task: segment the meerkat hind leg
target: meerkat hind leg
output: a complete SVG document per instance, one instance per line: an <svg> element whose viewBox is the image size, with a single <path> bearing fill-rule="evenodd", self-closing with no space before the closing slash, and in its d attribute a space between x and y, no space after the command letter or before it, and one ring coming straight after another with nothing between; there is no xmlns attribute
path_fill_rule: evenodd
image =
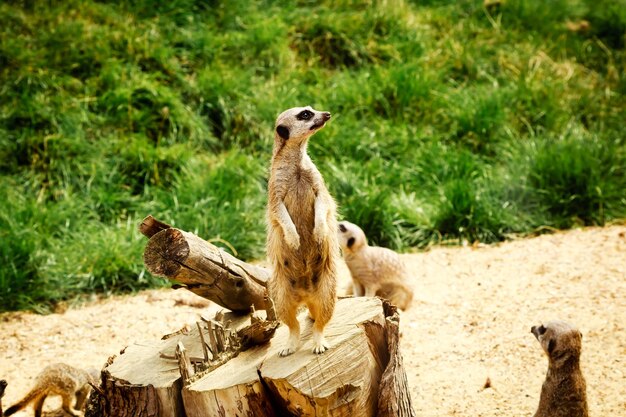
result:
<svg viewBox="0 0 626 417"><path fill-rule="evenodd" d="M365 292L364 288L361 284L354 281L353 284L353 296L357 297L361 297L364 296Z"/></svg>
<svg viewBox="0 0 626 417"><path fill-rule="evenodd" d="M281 319L287 326L289 329L289 335L287 343L283 349L279 351L279 356L287 356L295 353L299 345L300 339L300 327L299 322L297 318L297 308L291 308L285 313L287 314L282 314Z"/></svg>
<svg viewBox="0 0 626 417"><path fill-rule="evenodd" d="M64 393L62 396L62 409L67 413L75 417L78 417L82 415L82 412L79 410L74 410L71 404L74 396L69 393Z"/></svg>
<svg viewBox="0 0 626 417"><path fill-rule="evenodd" d="M307 303L309 310L309 315L314 321L312 334L313 338L313 353L320 354L324 352L330 348L324 336L324 329L326 325L330 319L330 317L322 317L321 310L315 303Z"/></svg>
<svg viewBox="0 0 626 417"><path fill-rule="evenodd" d="M46 395L42 395L36 399L34 405L34 413L35 417L41 417L42 415L42 411L44 402L46 398Z"/></svg>
<svg viewBox="0 0 626 417"><path fill-rule="evenodd" d="M375 297L376 295L377 287L372 285L368 285L370 286L365 287L365 297Z"/></svg>
<svg viewBox="0 0 626 417"><path fill-rule="evenodd" d="M87 399L91 390L91 386L87 383L85 386L80 389L76 392L76 400L74 408L77 410L83 410Z"/></svg>

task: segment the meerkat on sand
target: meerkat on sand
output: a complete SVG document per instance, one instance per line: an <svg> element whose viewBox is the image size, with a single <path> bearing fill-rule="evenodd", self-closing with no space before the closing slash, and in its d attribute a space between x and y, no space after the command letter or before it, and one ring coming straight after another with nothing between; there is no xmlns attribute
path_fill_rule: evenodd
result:
<svg viewBox="0 0 626 417"><path fill-rule="evenodd" d="M588 410L586 398L586 384L580 368L580 359L582 344L582 334L574 327L563 321L553 321L544 325L532 326L531 331L541 345L549 360L549 365L547 375L542 387L538 409L533 417L588 417Z"/></svg>
<svg viewBox="0 0 626 417"><path fill-rule="evenodd" d="M3 416L2 399L4 395L6 388L8 384L7 384L6 380L0 380L0 417L4 417Z"/></svg>
<svg viewBox="0 0 626 417"><path fill-rule="evenodd" d="M73 416L77 416L81 415L81 411L85 404L91 389L90 382L95 383L98 373L95 369L88 371L82 370L63 363L60 363L47 366L36 378L34 387L28 392L24 398L14 405L8 408L5 412L5 416L9 416L24 408L34 401L35 417L41 417L43 405L47 396L52 395L58 395L62 397L62 409L69 414ZM73 409L71 403L75 398L75 404Z"/></svg>
<svg viewBox="0 0 626 417"><path fill-rule="evenodd" d="M350 271L353 282L353 295L358 296L366 296L371 297L377 295L389 300L393 304L404 310L408 309L413 297L413 291L408 284L408 273L406 267L398 254L390 249L368 245L366 236L362 229L353 223L342 221L339 225L338 234L345 261Z"/></svg>
<svg viewBox="0 0 626 417"><path fill-rule="evenodd" d="M333 314L336 298L336 274L339 251L336 232L336 204L326 188L322 176L307 154L307 143L311 135L321 129L330 118L330 113L318 111L307 106L289 109L278 115L275 126L275 136L268 188L268 223L267 252L273 268L273 274L268 285L269 292L275 303L278 317L289 327L290 334L287 345L279 352L282 357L297 351L300 337L300 329L296 314L300 305L307 305L313 322L313 353L321 353L329 348L324 338L324 328Z"/></svg>

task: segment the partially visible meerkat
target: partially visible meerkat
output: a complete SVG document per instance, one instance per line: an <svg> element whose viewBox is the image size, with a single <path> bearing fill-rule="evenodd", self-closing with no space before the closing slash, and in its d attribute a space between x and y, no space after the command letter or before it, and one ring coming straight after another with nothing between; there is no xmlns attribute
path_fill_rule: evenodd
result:
<svg viewBox="0 0 626 417"><path fill-rule="evenodd" d="M99 371L93 369L88 371L76 368L63 363L58 363L47 366L36 378L34 387L28 392L24 398L14 405L8 408L5 412L6 417L10 416L34 402L35 417L41 417L43 405L47 396L52 395L59 395L62 399L62 409L69 414L73 416L80 416L85 404L91 389L90 382L95 383ZM75 398L75 404L72 408L72 402Z"/></svg>
<svg viewBox="0 0 626 417"><path fill-rule="evenodd" d="M2 399L4 395L6 388L8 384L7 384L6 380L0 380L0 417L4 417L3 416Z"/></svg>
<svg viewBox="0 0 626 417"><path fill-rule="evenodd" d="M547 375L542 387L538 409L533 417L588 417L588 410L586 396L586 384L580 368L580 359L582 344L582 333L577 329L564 321L551 321L544 325L532 326L531 331L541 345L549 360L549 365Z"/></svg>
<svg viewBox="0 0 626 417"><path fill-rule="evenodd" d="M345 261L350 271L353 282L353 295L371 297L378 295L386 299L403 310L408 308L413 298L413 291L408 284L408 273L405 265L399 255L391 249L368 245L366 235L360 227L347 221L343 221L338 224L338 234Z"/></svg>
<svg viewBox="0 0 626 417"><path fill-rule="evenodd" d="M294 353L299 346L300 328L297 318L298 307L306 305L313 320L313 352L319 354L328 349L323 332L333 313L336 299L336 275L339 252L336 231L336 205L326 187L322 176L306 152L309 137L322 128L331 117L330 113L316 110L308 106L288 109L278 116L275 126L275 136L268 188L267 226L267 253L273 268L273 273L268 285L269 292L275 303L277 315L289 328L290 333L287 344L278 354L284 356Z"/></svg>

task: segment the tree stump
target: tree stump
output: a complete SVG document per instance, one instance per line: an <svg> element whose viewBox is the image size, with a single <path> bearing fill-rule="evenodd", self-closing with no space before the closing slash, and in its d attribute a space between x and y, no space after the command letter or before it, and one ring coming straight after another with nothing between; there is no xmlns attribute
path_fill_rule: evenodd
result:
<svg viewBox="0 0 626 417"><path fill-rule="evenodd" d="M173 280L182 282L185 287L222 305L239 306L238 310L252 311L249 315L219 312L213 319L201 319L196 326L167 335L160 341L137 343L127 347L116 357L111 357L101 373L102 383L91 395L86 417L131 416L193 417L198 416L414 416L399 346L398 315L395 307L378 298L346 298L338 300L334 314L324 333L331 349L320 355L312 354L312 321L304 311L298 316L302 331L300 348L295 354L282 358L277 353L287 341L288 329L284 326L278 327L270 300L265 296L264 285L270 275L268 270L248 264L228 255L192 234L175 229L148 217L140 228L150 238L144 259L149 270L158 271ZM235 298L236 294L254 302L246 308ZM257 306L267 307L267 311L255 311Z"/></svg>

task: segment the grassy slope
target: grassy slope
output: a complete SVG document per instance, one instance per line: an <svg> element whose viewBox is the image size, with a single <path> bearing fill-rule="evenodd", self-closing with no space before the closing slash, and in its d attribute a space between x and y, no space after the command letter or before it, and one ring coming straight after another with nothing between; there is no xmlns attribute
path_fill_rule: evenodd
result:
<svg viewBox="0 0 626 417"><path fill-rule="evenodd" d="M599 224L626 216L625 64L626 2L622 0L511 0L485 9L482 1L369 1L233 2L179 0L116 2L77 1L0 3L0 179L0 274L0 309L39 308L91 291L126 291L162 283L142 271L141 255L145 241L135 230L140 219L148 213L207 238L219 238L235 248L243 259L263 257L265 188L274 116L287 107L308 104L334 113L334 120L310 143L310 151L341 208L341 216L363 226L373 242L401 249L453 238L493 242L513 233L529 233L543 226L566 228L581 224ZM571 25L585 19L590 26L577 32Z"/></svg>

